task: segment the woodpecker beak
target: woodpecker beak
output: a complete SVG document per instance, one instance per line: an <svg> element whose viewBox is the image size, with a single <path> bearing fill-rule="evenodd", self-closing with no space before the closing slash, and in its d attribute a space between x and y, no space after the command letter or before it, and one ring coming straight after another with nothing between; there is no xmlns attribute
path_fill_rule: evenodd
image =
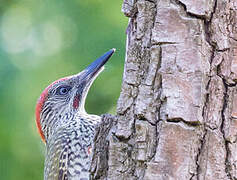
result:
<svg viewBox="0 0 237 180"><path fill-rule="evenodd" d="M116 49L114 48L112 49L97 59L86 68L83 72L82 79L86 81L87 82L95 78L99 73L99 72L103 70L103 68L104 64L108 61L115 51Z"/></svg>
<svg viewBox="0 0 237 180"><path fill-rule="evenodd" d="M77 89L78 87L78 89L73 101L73 105L74 109L76 109L81 112L85 112L84 106L86 97L89 89L91 85L95 79L98 75L103 69L104 64L106 63L115 51L115 49L111 49L111 50L107 52L103 55L97 59L87 67L87 68L77 75L76 76L76 80L78 77L79 83Z"/></svg>

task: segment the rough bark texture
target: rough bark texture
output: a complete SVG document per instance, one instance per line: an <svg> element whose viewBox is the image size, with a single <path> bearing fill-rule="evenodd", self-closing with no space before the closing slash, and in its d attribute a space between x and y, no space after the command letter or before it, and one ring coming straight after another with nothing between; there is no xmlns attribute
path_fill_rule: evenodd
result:
<svg viewBox="0 0 237 180"><path fill-rule="evenodd" d="M125 67L121 94L117 106L117 117L110 117L111 125L107 126L102 123L102 129L95 140L102 136L101 142L107 146L97 146L107 156L96 161L97 171L93 171L97 179L125 180L142 179L148 180L187 179L203 179L207 180L220 179L237 179L237 56L237 0L124 0L122 10L129 19L129 24L127 30L127 46Z"/></svg>

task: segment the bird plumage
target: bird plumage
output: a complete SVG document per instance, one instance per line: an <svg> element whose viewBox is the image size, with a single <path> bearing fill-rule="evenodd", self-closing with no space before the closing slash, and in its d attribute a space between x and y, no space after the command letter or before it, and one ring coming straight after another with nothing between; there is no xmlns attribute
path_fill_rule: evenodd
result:
<svg viewBox="0 0 237 180"><path fill-rule="evenodd" d="M40 136L46 144L46 154L44 174L44 180L62 180L66 179L73 180L85 180L90 179L90 174L89 170L91 163L91 158L92 154L91 151L93 144L93 139L95 131L95 127L100 121L100 116L92 115L87 114L84 109L85 100L90 87L94 80L103 69L103 65L105 64L115 51L115 49L112 49L92 63L84 70L78 74L57 80L47 87L42 93L36 106L36 122Z"/></svg>
<svg viewBox="0 0 237 180"><path fill-rule="evenodd" d="M77 179L78 177L88 179L89 175L89 171L91 158L91 151L94 133L95 124L99 123L101 118L99 116L84 114L78 114L73 120L64 125L59 127L52 137L49 138L47 148L45 172L45 179Z"/></svg>

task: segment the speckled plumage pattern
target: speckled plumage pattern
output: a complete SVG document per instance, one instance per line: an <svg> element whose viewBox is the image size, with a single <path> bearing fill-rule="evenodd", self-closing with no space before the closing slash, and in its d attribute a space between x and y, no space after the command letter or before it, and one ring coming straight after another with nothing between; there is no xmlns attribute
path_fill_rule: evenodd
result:
<svg viewBox="0 0 237 180"><path fill-rule="evenodd" d="M102 70L104 65L116 50L112 49L93 62L83 71L75 75L62 78L52 83L43 91L36 105L36 124L40 135L42 139L46 144L46 156L44 174L44 180L86 180L90 179L90 174L89 169L91 165L91 149L92 149L95 125L100 122L101 117L94 115L88 115L85 111L84 106L86 97L90 87L95 79Z"/></svg>
<svg viewBox="0 0 237 180"><path fill-rule="evenodd" d="M74 119L70 121L62 127L60 126L48 140L47 145L47 151L45 165L45 175L44 180L62 180L66 179L73 180L85 180L89 179L90 175L89 170L90 166L91 156L89 149L91 148L94 134L94 130L96 123L100 122L100 117L95 115L82 114L76 115Z"/></svg>

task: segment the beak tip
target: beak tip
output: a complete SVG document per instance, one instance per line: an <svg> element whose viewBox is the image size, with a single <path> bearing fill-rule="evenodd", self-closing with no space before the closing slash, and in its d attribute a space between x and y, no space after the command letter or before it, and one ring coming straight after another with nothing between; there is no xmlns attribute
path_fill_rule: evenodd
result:
<svg viewBox="0 0 237 180"><path fill-rule="evenodd" d="M114 52L113 53L117 50L114 48L110 49Z"/></svg>

